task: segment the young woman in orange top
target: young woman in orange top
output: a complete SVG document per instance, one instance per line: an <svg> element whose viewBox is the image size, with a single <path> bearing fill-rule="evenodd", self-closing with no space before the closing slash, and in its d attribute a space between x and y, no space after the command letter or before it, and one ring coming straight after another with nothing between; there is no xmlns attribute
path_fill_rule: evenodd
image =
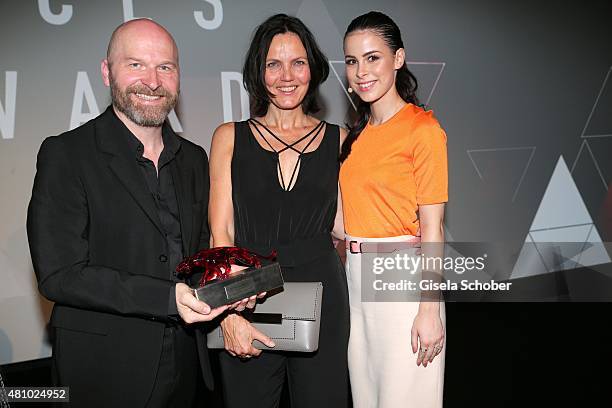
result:
<svg viewBox="0 0 612 408"><path fill-rule="evenodd" d="M367 269L362 252L368 243L418 241L419 234L425 251L425 243L440 243L444 241L443 224L445 203L448 199L446 136L432 113L417 106L416 80L406 66L404 49L399 28L388 16L378 12L370 12L354 19L347 29L344 39L346 73L350 88L357 96L359 118L351 128L342 149L340 179L347 245L347 272L350 300L351 326L348 356L354 407L441 407L443 394L445 319L444 303L440 301L425 301L418 297L416 301L390 302L367 302L362 300L362 285L372 271Z"/></svg>

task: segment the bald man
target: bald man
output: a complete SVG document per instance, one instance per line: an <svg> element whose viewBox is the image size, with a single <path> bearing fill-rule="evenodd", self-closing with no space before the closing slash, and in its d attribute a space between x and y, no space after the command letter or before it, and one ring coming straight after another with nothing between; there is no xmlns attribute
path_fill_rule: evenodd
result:
<svg viewBox="0 0 612 408"><path fill-rule="evenodd" d="M195 299L187 284L175 276L174 269L183 257L209 245L207 217L209 179L207 156L202 148L176 135L164 120L177 102L179 91L179 63L177 47L171 35L159 24L147 19L138 19L122 24L112 34L106 58L101 63L102 79L111 92L112 105L101 115L76 129L44 140L38 155L37 171L28 212L27 229L33 263L41 294L55 303L51 321L53 332L53 372L56 384L69 387L72 406L101 407L188 407L194 404L200 368L207 385L212 386L212 381L205 344L201 340L198 348L194 326L209 321L225 311L226 307L214 309ZM233 307L245 307L244 301Z"/></svg>

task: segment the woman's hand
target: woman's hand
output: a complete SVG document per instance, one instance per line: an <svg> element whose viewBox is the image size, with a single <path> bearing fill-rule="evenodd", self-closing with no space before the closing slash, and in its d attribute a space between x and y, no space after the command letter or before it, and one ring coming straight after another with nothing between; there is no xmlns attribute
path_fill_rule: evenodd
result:
<svg viewBox="0 0 612 408"><path fill-rule="evenodd" d="M245 319L241 316L237 314L228 314L221 323L224 340L225 349L233 356L237 356L241 358L249 358L253 356L259 356L263 350L255 348L252 343L255 339L270 347L275 347L275 343L267 336L258 330Z"/></svg>
<svg viewBox="0 0 612 408"><path fill-rule="evenodd" d="M411 333L412 353L419 352L416 363L418 367L421 363L425 368L441 352L444 345L444 329L440 313L440 302L431 299L440 299L439 291L429 291L429 293L422 293L426 298L421 300L417 315L414 320ZM419 205L419 227L416 234L421 236L421 243L420 254L433 259L441 259L444 255L443 251L444 235L443 224L445 203ZM434 268L427 272L438 278L443 277L443 271Z"/></svg>
<svg viewBox="0 0 612 408"><path fill-rule="evenodd" d="M444 345L444 330L438 307L429 309L420 309L414 320L411 332L412 353L419 351L416 364L427 367L441 351Z"/></svg>
<svg viewBox="0 0 612 408"><path fill-rule="evenodd" d="M230 310L241 311L248 309L252 309L255 307L257 300L265 297L267 292L261 292L256 295L246 298L231 305L229 307ZM243 270L248 268L247 267L238 265L232 264L230 273L233 274Z"/></svg>

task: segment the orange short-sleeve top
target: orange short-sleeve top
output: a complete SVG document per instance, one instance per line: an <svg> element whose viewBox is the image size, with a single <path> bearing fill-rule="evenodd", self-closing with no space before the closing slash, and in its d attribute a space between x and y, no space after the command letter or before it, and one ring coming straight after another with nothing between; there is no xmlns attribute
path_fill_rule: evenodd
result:
<svg viewBox="0 0 612 408"><path fill-rule="evenodd" d="M448 181L446 135L431 111L426 111L412 104L408 104L386 122L375 126L368 124L353 144L349 155L340 168L340 186L342 197L345 231L350 235L360 237L390 237L402 235L415 235L419 226L418 215L418 205L443 203L448 201Z"/></svg>

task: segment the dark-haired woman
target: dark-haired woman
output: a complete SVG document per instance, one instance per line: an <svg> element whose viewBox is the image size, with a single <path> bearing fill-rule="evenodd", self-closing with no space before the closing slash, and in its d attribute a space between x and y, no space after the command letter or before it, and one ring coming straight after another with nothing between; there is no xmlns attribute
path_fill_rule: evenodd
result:
<svg viewBox="0 0 612 408"><path fill-rule="evenodd" d="M405 407L441 407L443 393L445 318L443 302L438 299L408 296L404 302L362 302L362 275L369 274L362 253L363 249L373 246L363 243L382 242L416 243L420 232L422 249L425 256L433 256L444 239L443 228L444 207L447 200L447 163L445 134L432 114L417 106L416 81L406 66L404 49L399 29L389 17L379 12L370 12L353 20L347 29L344 39L344 47L347 81L358 97L358 121L352 126L342 149L340 179L347 244L347 266L351 319L349 350L349 367L354 406L386 408Z"/></svg>
<svg viewBox="0 0 612 408"><path fill-rule="evenodd" d="M327 78L329 67L312 34L299 19L280 14L268 19L257 28L248 51L243 71L244 84L250 96L252 118L247 121L223 124L213 134L210 163L211 189L209 213L213 246L242 246L263 254L277 250L285 281L322 281L323 293L319 347L315 353L294 353L258 350L252 343L256 339L269 346L275 345L271 339L257 330L238 313L229 313L221 323L227 352L220 355L224 394L227 407L277 407L286 377L292 407L347 407L349 398L346 354L349 326L346 279L341 263L332 243L331 233L337 213L339 154L345 131L310 116L318 110L316 98L319 85Z"/></svg>

